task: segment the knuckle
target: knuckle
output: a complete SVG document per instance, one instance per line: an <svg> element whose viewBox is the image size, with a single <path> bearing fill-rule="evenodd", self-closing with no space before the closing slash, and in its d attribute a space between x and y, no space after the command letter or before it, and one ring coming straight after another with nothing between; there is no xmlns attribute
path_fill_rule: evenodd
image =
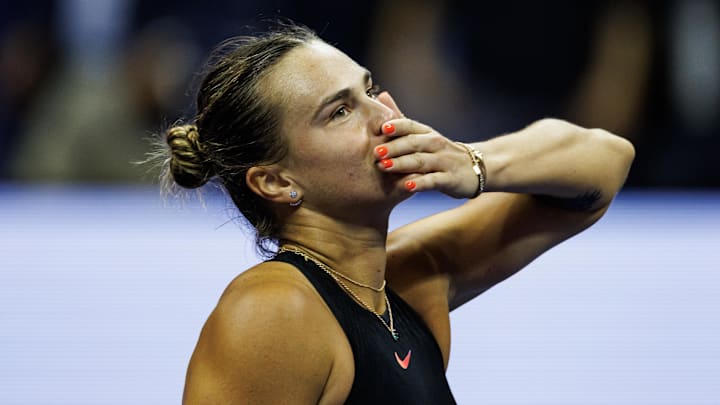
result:
<svg viewBox="0 0 720 405"><path fill-rule="evenodd" d="M436 188L438 184L437 177L436 175L428 175L427 177L426 175L425 183L426 187L431 188Z"/></svg>
<svg viewBox="0 0 720 405"><path fill-rule="evenodd" d="M429 135L428 143L429 147L433 150L437 150L441 149L445 146L446 142L446 139L442 136L436 133L432 133L434 134Z"/></svg>
<svg viewBox="0 0 720 405"><path fill-rule="evenodd" d="M415 153L412 155L415 161L415 163L418 169L421 170L425 168L425 160L422 156L422 155L418 153Z"/></svg>
<svg viewBox="0 0 720 405"><path fill-rule="evenodd" d="M420 144L419 139L415 136L412 135L407 137L408 143L412 150L418 150L420 146Z"/></svg>

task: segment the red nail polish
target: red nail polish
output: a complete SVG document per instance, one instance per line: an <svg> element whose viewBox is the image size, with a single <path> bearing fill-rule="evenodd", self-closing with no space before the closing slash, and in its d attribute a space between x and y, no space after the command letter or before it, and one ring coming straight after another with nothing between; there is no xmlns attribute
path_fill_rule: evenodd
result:
<svg viewBox="0 0 720 405"><path fill-rule="evenodd" d="M395 132L395 126L391 123L387 123L382 126L382 132L387 135L392 134Z"/></svg>
<svg viewBox="0 0 720 405"><path fill-rule="evenodd" d="M391 159L385 159L381 160L381 164L385 167L384 168L388 169L392 167L393 167L393 163Z"/></svg>
<svg viewBox="0 0 720 405"><path fill-rule="evenodd" d="M375 151L380 158L384 158L388 153L388 149L386 147L382 146L379 146L375 148Z"/></svg>
<svg viewBox="0 0 720 405"><path fill-rule="evenodd" d="M405 187L408 191L412 191L416 188L416 184L414 181L410 180L405 183Z"/></svg>

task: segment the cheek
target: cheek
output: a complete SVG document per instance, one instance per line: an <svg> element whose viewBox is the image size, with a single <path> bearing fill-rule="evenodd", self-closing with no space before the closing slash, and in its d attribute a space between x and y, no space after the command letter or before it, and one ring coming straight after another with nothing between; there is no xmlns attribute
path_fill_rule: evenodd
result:
<svg viewBox="0 0 720 405"><path fill-rule="evenodd" d="M318 152L313 156L317 159L317 163L327 167L330 171L334 167L341 172L343 167L352 167L354 171L361 166L366 166L371 158L372 152L367 134L359 131L351 131L353 132L327 139L329 140L319 148L315 148Z"/></svg>
<svg viewBox="0 0 720 405"><path fill-rule="evenodd" d="M319 133L307 134L296 147L295 159L296 167L301 169L307 179L319 181L331 176L341 183L346 182L358 181L367 177L369 172L375 171L374 160L372 155L371 134L367 134L367 124L362 120L358 119L346 123L347 125Z"/></svg>
<svg viewBox="0 0 720 405"><path fill-rule="evenodd" d="M375 175L377 170L369 160L366 152L362 152L359 148L352 150L348 144L347 148L343 148L327 156L317 159L316 164L306 172L307 178L314 183L316 187L331 193L340 192L344 193L353 192L350 190L364 190L371 186L371 184L375 184Z"/></svg>

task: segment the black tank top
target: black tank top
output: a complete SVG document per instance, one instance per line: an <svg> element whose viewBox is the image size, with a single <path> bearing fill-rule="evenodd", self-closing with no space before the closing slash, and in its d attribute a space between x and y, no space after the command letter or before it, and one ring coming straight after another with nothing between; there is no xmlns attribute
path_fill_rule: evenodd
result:
<svg viewBox="0 0 720 405"><path fill-rule="evenodd" d="M353 351L355 375L351 391L345 403L367 405L394 404L425 404L432 405L455 404L445 374L443 361L440 349L429 329L419 315L390 288L385 289L392 309L394 324L399 336L397 341L375 315L360 306L339 286L333 278L311 261L291 252L281 252L273 260L289 263L301 271L323 298L343 329Z"/></svg>

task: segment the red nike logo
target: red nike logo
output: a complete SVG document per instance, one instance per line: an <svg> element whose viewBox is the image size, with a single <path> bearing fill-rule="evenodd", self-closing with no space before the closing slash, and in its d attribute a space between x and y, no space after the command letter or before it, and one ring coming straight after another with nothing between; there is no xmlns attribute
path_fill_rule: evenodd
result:
<svg viewBox="0 0 720 405"><path fill-rule="evenodd" d="M408 369L412 351L410 349L407 354L403 360L401 360L399 356L395 351L395 358L397 362L403 369Z"/></svg>

